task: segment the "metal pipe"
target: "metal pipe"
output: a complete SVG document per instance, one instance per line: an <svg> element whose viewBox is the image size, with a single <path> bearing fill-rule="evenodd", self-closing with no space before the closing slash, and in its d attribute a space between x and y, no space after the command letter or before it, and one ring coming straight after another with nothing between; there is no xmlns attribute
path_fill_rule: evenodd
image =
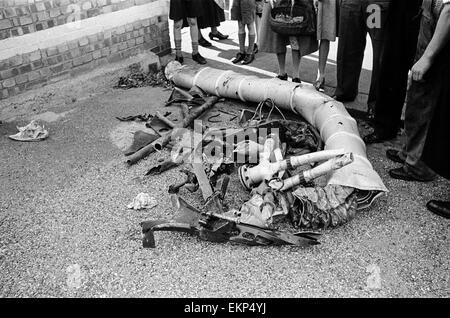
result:
<svg viewBox="0 0 450 318"><path fill-rule="evenodd" d="M354 159L353 154L350 153L333 158L318 166L312 169L304 171L297 175L290 178L284 180L278 179L273 180L268 184L272 189L282 191L286 191L300 185L304 185L304 186L313 180L327 174L339 169L352 163Z"/></svg>

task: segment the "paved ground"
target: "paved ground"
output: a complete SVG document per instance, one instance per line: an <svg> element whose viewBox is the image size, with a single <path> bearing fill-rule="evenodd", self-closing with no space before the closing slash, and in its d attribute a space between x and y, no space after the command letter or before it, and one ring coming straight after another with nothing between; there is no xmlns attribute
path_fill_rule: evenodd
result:
<svg viewBox="0 0 450 318"><path fill-rule="evenodd" d="M140 221L173 215L166 187L180 177L176 169L158 177L142 178L143 173L160 158L169 156L166 152L152 156L133 167L127 167L120 149L129 141L131 127L120 123L113 117L155 112L171 94L159 88L141 88L124 91L111 89L117 79L117 74L104 74L100 77L57 84L1 103L0 156L0 296L9 297L57 296L98 297L120 296L131 297L312 297L316 296L347 297L450 297L449 222L428 212L424 206L432 198L449 199L449 182L440 179L429 184L409 183L391 180L386 171L396 165L384 159L384 150L401 141L368 147L368 156L391 192L376 203L374 207L358 215L355 220L340 228L326 231L321 239L322 245L308 249L288 248L253 248L231 244L211 244L183 234L157 233L157 249L141 248ZM11 142L5 135L15 133L15 125L25 123L37 114L46 122L51 135L48 140L38 143ZM127 204L140 192L147 192L159 200L156 208L139 212L125 209ZM277 71L271 56L259 56L253 67L262 67L267 72ZM305 60L305 79L313 79L313 60ZM217 67L231 67L223 60L209 63ZM221 51L226 60L235 53ZM361 90L367 89L367 81L363 81Z"/></svg>

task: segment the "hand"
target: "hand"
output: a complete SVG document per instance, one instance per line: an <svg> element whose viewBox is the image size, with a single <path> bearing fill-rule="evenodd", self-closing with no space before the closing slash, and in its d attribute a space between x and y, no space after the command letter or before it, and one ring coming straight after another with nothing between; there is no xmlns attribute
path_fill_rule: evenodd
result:
<svg viewBox="0 0 450 318"><path fill-rule="evenodd" d="M276 4L277 0L269 0L269 2L271 6L271 8L274 8L275 4Z"/></svg>
<svg viewBox="0 0 450 318"><path fill-rule="evenodd" d="M319 7L319 4L320 0L314 0L314 6L316 10L317 11Z"/></svg>
<svg viewBox="0 0 450 318"><path fill-rule="evenodd" d="M412 79L419 82L424 80L424 75L428 72L432 65L432 60L424 56L420 58L412 68L411 71L412 75Z"/></svg>

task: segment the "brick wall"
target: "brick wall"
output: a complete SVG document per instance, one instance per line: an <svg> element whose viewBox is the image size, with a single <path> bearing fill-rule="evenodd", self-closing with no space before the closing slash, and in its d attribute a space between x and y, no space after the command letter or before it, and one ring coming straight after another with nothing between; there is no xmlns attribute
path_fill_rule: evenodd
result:
<svg viewBox="0 0 450 318"><path fill-rule="evenodd" d="M152 2L154 0L0 0L0 40L50 28L67 23L88 18L107 13L125 9L134 6Z"/></svg>
<svg viewBox="0 0 450 318"><path fill-rule="evenodd" d="M39 43L27 50L21 43L27 43L39 36L45 35L46 31L39 31L34 33L0 41L0 100L32 88L38 87L91 70L98 66L119 61L136 54L151 51L159 55L164 55L170 53L169 23L167 14L157 14L149 18L143 18L151 15L145 13L137 14L138 7L135 11L125 10L117 13L111 18L107 14L94 18L88 18L85 22L85 30L91 30L91 34L87 35L82 26L79 30L67 30L67 42L64 36L66 31L65 27L56 27L50 34L59 34L57 45L47 45L38 40ZM9 58L2 58L2 42L7 43L13 42L9 56L3 50L3 55ZM92 31L92 25L96 26L96 21L104 25L111 24L117 21L118 26L110 27L98 27L99 31ZM124 4L133 2L135 5L139 0L120 2ZM119 21L122 16L127 23ZM148 12L155 12L152 6ZM15 0L11 1L18 4L20 0ZM133 16L138 17L131 22ZM120 0L111 0L112 3ZM157 3L158 1L146 1ZM110 1L104 0L106 4ZM143 8L151 4L142 6Z"/></svg>

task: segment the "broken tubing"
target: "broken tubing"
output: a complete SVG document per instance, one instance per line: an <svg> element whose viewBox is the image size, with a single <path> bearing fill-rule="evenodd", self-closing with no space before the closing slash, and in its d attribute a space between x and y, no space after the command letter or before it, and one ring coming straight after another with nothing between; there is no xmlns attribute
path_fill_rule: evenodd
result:
<svg viewBox="0 0 450 318"><path fill-rule="evenodd" d="M343 104L322 93L318 92L310 85L294 83L271 78L262 78L241 74L227 70L221 70L208 67L197 70L184 66L176 62L170 62L166 67L166 77L179 87L190 88L197 86L209 94L232 99L239 99L244 102L259 103L271 98L277 106L283 109L288 110L300 115L318 129L325 144L325 150L343 150L347 153L353 153L353 162L342 168L331 172L328 176L327 184L344 186L366 191L371 191L383 193L388 191L378 174L374 170L366 155L366 146L359 134L356 120L350 116Z"/></svg>

